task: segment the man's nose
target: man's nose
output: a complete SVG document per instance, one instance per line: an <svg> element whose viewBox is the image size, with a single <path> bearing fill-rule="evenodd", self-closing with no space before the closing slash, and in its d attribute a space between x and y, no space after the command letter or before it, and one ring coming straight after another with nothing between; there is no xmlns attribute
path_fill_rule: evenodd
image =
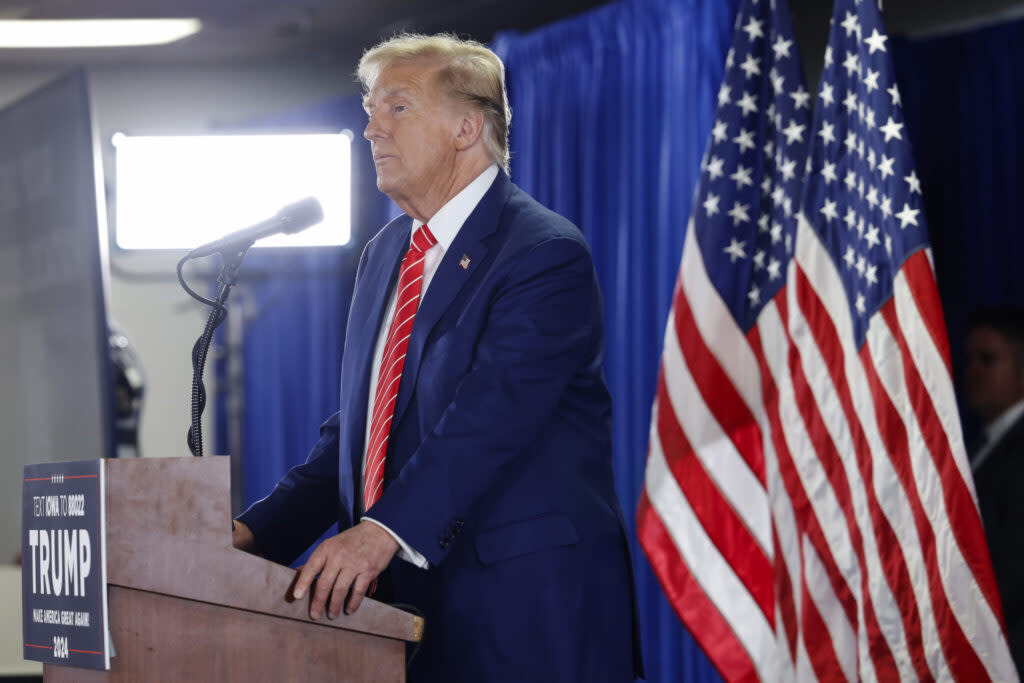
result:
<svg viewBox="0 0 1024 683"><path fill-rule="evenodd" d="M371 115L364 130L363 134L364 138L371 141L382 136L383 134L383 129L380 123L379 116Z"/></svg>

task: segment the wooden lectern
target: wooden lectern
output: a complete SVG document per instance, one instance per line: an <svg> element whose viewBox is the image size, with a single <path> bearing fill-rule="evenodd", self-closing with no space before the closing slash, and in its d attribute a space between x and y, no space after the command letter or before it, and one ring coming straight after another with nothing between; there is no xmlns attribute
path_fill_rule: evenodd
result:
<svg viewBox="0 0 1024 683"><path fill-rule="evenodd" d="M106 553L110 631L115 653L108 672L46 664L43 679L48 682L112 681L117 682L248 681L405 681L405 644L422 638L423 619L367 598L353 615L315 621L308 618L308 600L290 602L290 590L296 571L234 549L231 545L229 460L225 457L109 460L105 461Z"/></svg>

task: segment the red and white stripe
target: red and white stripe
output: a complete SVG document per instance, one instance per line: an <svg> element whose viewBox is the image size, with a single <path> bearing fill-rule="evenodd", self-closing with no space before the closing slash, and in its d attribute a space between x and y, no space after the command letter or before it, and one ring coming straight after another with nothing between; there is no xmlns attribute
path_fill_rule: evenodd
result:
<svg viewBox="0 0 1024 683"><path fill-rule="evenodd" d="M832 260L802 216L786 284L747 335L739 328L709 280L693 230L689 229L669 323L652 424L645 487L638 510L638 534L670 601L726 680L1016 680L998 615L998 599L977 510L950 379L949 351L928 252L913 254L896 277L894 295L871 320L865 345L856 349L846 294Z"/></svg>

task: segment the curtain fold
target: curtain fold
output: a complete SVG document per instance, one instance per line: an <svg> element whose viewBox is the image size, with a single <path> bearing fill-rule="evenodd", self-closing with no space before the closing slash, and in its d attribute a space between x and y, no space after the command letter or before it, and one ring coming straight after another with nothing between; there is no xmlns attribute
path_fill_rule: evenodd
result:
<svg viewBox="0 0 1024 683"><path fill-rule="evenodd" d="M644 475L650 416L668 311L702 153L709 137L737 2L702 2L695 0L626 0L526 34L499 33L492 46L505 63L513 116L511 134L513 180L538 200L578 224L590 244L605 300L607 350L605 368L614 403L614 468L618 493L629 523L638 588L647 671L650 681L712 681L721 679L670 608L637 542L633 518Z"/></svg>

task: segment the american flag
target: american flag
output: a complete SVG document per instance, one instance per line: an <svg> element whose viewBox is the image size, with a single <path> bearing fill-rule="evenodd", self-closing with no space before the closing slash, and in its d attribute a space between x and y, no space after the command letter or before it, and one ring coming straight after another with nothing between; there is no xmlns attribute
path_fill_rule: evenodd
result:
<svg viewBox="0 0 1024 683"><path fill-rule="evenodd" d="M638 509L638 535L671 602L724 677L730 680L1017 680L999 618L999 601L977 510L953 394L948 346L930 256L921 202L880 13L873 0L838 0L812 125L784 0L744 0L686 240L669 323L652 423L645 488Z"/></svg>

